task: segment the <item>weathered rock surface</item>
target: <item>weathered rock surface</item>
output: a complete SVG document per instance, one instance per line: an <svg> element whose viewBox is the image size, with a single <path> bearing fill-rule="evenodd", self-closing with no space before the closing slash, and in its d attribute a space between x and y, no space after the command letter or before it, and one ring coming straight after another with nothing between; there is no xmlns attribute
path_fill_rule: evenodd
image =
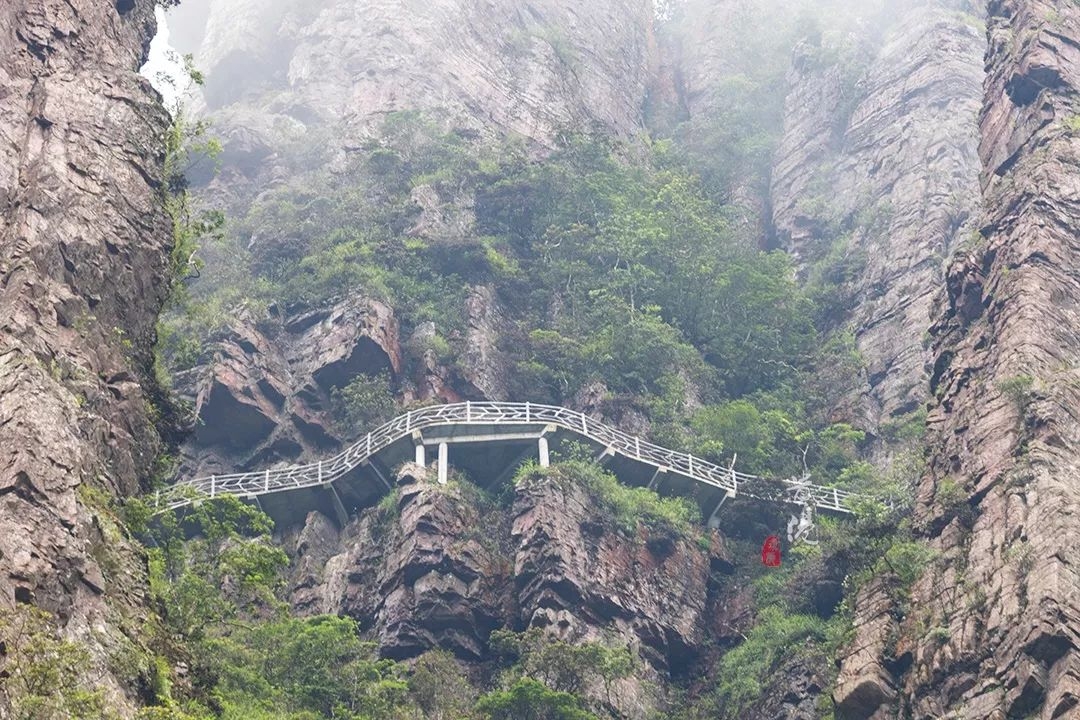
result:
<svg viewBox="0 0 1080 720"><path fill-rule="evenodd" d="M602 640L628 644L647 662L647 675L658 679L686 669L708 639L711 617L707 609L713 567L730 569L730 559L719 540L710 553L681 537L628 538L596 517L591 501L581 488L546 480L533 480L518 489L511 511L479 501L466 485L435 486L428 470L411 464L399 473L396 507L367 510L339 531L327 518L312 512L304 527L289 531L284 544L295 556L291 596L294 608L301 612L344 613L357 618L379 642L384 654L398 658L413 657L435 646L448 648L463 658L477 660L485 656L488 635L495 629L545 628L553 636L568 640ZM646 707L658 700L633 682L625 687L627 707Z"/></svg>
<svg viewBox="0 0 1080 720"><path fill-rule="evenodd" d="M447 124L490 133L518 135L548 146L561 128L599 126L628 137L641 127L641 116L649 79L653 5L646 0L612 0L583 4L546 0L521 6L474 0L381 0L359 3L348 0L216 0L181 5L174 13L183 32L178 36L208 75L203 97L224 140L226 161L248 179L272 176L275 148L313 132L324 133L331 155L357 145L391 111L423 109L444 119Z"/></svg>
<svg viewBox="0 0 1080 720"><path fill-rule="evenodd" d="M912 588L912 614L901 623L897 652L910 653L912 668L900 678L899 702L913 717L990 718L1022 717L1061 718L1074 716L1080 703L1080 641L1077 637L1079 579L1072 550L1080 501L1073 479L1080 470L1074 450L1080 438L1076 373L1080 350L1076 337L1078 288L1072 270L1078 262L1074 228L1080 223L1080 184L1077 180L1078 141L1071 120L1080 83L1077 49L1080 32L1080 8L1030 0L994 0L989 3L989 48L979 151L982 162L982 237L950 264L946 275L948 295L934 333L935 360L930 385L938 400L930 415L932 450L930 466L919 487L916 521L941 556ZM857 677L859 670L846 664L841 676Z"/></svg>
<svg viewBox="0 0 1080 720"><path fill-rule="evenodd" d="M491 543L499 537L497 514L481 517L482 508L456 491L431 484L427 469L409 464L397 476L396 507L366 512L338 534L321 515L312 513L297 539L298 571L293 593L294 606L299 610L348 614L356 618L377 637L382 654L396 658L414 657L433 647L444 647L467 659L481 660L489 632L503 623L509 596L508 570L501 548Z"/></svg>
<svg viewBox="0 0 1080 720"><path fill-rule="evenodd" d="M745 713L744 720L818 720L821 716L817 701L818 696L828 687L827 658L817 655L803 658L796 654L781 664L771 675L766 689L761 700Z"/></svg>
<svg viewBox="0 0 1080 720"><path fill-rule="evenodd" d="M343 387L359 376L387 375L392 379L399 378L404 368L397 321L391 309L380 302L355 297L328 308L284 317L273 315L268 321L256 324L239 319L213 348L210 361L184 375L181 390L192 402L200 422L185 448L185 472L205 475L249 467L265 467L275 463L318 455L338 447L342 440L367 429L336 428L331 413L330 395L334 388Z"/></svg>
<svg viewBox="0 0 1080 720"><path fill-rule="evenodd" d="M703 623L710 567L708 555L686 541L656 537L647 543L628 539L596 517L595 504L579 486L558 484L545 479L520 485L515 503L512 544L516 549L514 573L522 622L529 627L546 627L563 639L597 638L607 629L629 638L658 670L683 669L704 640Z"/></svg>
<svg viewBox="0 0 1080 720"><path fill-rule="evenodd" d="M11 0L0 5L0 610L29 602L55 614L68 636L86 641L94 656L94 673L119 713L131 714L131 700L106 666L107 655L142 642L136 635L126 637L117 617L137 618L123 624L130 633L147 613L144 569L111 521L85 502L93 490L119 496L133 494L148 477L160 444L149 416L147 381L154 324L165 293L164 275L171 233L160 199L163 133L169 121L156 94L137 72L155 28L152 2L92 2L84 0Z"/></svg>
<svg viewBox="0 0 1080 720"><path fill-rule="evenodd" d="M930 415L935 442L930 469L919 488L917 518L942 555L939 565L914 589L914 603L928 613L924 626L947 628L938 639L915 634L915 660L903 691L918 717L1073 717L1080 700L1079 580L1074 552L1080 495L1074 480L1080 470L1075 450L1080 440L1078 367L1080 359L1075 268L1080 260L1074 229L1080 225L1080 182L1076 171L1080 147L1072 122L1080 86L1080 6L1030 0L993 0L989 5L988 79L981 118L984 205L982 241L949 266L948 303L937 331L932 385L940 402Z"/></svg>
<svg viewBox="0 0 1080 720"><path fill-rule="evenodd" d="M923 341L930 326L933 302L943 284L945 261L972 230L971 220L978 208L977 113L981 103L982 63L985 42L979 20L967 3L948 1L898 4L881 39L873 26L854 39L844 65L822 62L822 49L806 42L797 49L791 74L785 134L778 151L772 179L772 221L780 243L794 254L805 275L816 262L831 254L830 263L843 258L855 272L849 283L852 327L868 373L857 423L875 431L889 418L918 409L927 399L929 349Z"/></svg>
<svg viewBox="0 0 1080 720"><path fill-rule="evenodd" d="M861 588L853 603L858 610L853 622L855 638L852 643L843 649L838 659L842 669L833 688L833 697L838 711L844 718L869 718L883 706L891 704L897 697L897 680L884 664L893 651L898 629L895 617L895 596L890 587L891 578L877 577Z"/></svg>

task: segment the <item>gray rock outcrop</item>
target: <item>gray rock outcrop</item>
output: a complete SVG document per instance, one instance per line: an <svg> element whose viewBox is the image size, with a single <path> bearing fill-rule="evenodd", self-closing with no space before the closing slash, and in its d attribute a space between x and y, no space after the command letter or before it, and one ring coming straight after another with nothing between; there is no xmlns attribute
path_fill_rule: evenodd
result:
<svg viewBox="0 0 1080 720"><path fill-rule="evenodd" d="M875 432L888 420L919 409L928 398L929 331L934 303L943 286L946 260L974 230L973 220L979 206L976 120L982 97L982 61L985 43L979 17L954 2L908 3L879 42L871 38L856 39L845 64L836 65L820 61L821 48L805 43L797 49L791 76L786 125L772 175L772 221L779 242L793 254L805 277L813 273L815 262L846 263L853 277L837 278L849 293L850 321L867 373L860 406L852 420Z"/></svg>

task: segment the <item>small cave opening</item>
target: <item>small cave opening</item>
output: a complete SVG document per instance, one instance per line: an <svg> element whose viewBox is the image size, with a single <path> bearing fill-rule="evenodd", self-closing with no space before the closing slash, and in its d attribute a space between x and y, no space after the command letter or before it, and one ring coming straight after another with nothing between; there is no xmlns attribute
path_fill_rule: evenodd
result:
<svg viewBox="0 0 1080 720"><path fill-rule="evenodd" d="M136 0L116 0L115 5L117 12L122 16L126 15L135 9L136 4Z"/></svg>

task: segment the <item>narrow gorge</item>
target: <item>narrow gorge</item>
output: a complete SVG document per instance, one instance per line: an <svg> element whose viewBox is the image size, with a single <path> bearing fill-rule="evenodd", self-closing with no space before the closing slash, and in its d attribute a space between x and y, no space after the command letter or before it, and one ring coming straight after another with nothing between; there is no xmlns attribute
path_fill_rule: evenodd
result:
<svg viewBox="0 0 1080 720"><path fill-rule="evenodd" d="M0 13L0 434L0 720L412 719L1050 719L1080 716L1080 591L1073 540L1077 534L1077 270L1080 4L1042 0L590 0L95 0L7 0ZM391 418L444 404L498 401L562 407L649 443L738 473L851 493L841 513L818 507L808 543L792 535L802 507L780 491L720 493L672 467L641 474L611 448L542 425L494 433L441 455L422 432L337 485L268 500L214 491L164 513L154 500L177 481L276 470L330 459ZM767 567L762 542L779 536L783 562Z"/></svg>

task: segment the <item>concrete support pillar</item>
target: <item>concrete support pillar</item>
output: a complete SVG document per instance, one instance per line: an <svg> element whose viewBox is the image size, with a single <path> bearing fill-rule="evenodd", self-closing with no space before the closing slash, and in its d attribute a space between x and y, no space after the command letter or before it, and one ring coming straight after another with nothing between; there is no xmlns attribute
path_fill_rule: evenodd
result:
<svg viewBox="0 0 1080 720"><path fill-rule="evenodd" d="M542 435L538 440L539 462L540 467L550 467L550 457L548 439Z"/></svg>
<svg viewBox="0 0 1080 720"><path fill-rule="evenodd" d="M438 448L438 483L445 485L448 481L448 444L445 442L440 442Z"/></svg>
<svg viewBox="0 0 1080 720"><path fill-rule="evenodd" d="M415 444L415 463L422 466L426 466L426 461L425 446L421 443Z"/></svg>
<svg viewBox="0 0 1080 720"><path fill-rule="evenodd" d="M339 524L339 528L343 529L347 525L348 521L349 515L339 494L333 484L329 482L326 486L329 490L337 519Z"/></svg>

